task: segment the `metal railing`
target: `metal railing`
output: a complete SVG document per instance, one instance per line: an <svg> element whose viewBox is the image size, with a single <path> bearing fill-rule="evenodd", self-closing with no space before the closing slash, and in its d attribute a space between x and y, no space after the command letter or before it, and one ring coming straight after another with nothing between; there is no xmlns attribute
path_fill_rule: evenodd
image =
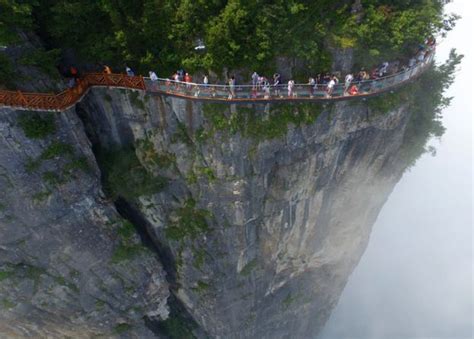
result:
<svg viewBox="0 0 474 339"><path fill-rule="evenodd" d="M423 61L418 63L412 67L394 74L374 79L359 81L352 81L350 86L357 85L358 93L350 96L344 83L336 84L330 94L327 84L318 84L314 86L307 84L296 84L290 89L285 85L271 85L265 86L243 85L229 86L231 85L202 84L159 78L153 82L150 78L145 78L145 86L147 92L158 93L191 99L233 102L245 101L268 101L311 100L315 101L322 100L338 100L361 96L369 96L388 91L416 77L423 72L426 67L433 61L434 53L429 53Z"/></svg>
<svg viewBox="0 0 474 339"><path fill-rule="evenodd" d="M349 96L344 84L336 84L330 94L327 84L319 84L315 86L307 84L296 84L289 90L288 85L269 86L239 85L233 86L225 85L188 83L159 78L155 81L141 76L129 76L122 74L89 73L77 80L74 86L58 94L36 93L29 93L18 91L0 90L0 106L5 106L23 109L55 111L62 111L71 107L84 97L91 86L102 86L144 90L148 92L174 96L190 99L232 102L245 102L305 100L314 101L340 100L354 97L369 96L385 92L413 79L423 72L433 60L435 54L431 51L423 60L412 67L397 73L375 79L351 82L358 87L358 94Z"/></svg>

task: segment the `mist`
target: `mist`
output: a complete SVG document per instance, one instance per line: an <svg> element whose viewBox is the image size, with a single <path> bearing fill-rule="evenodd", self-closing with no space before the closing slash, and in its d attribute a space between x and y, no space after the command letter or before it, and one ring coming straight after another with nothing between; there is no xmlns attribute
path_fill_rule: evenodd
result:
<svg viewBox="0 0 474 339"><path fill-rule="evenodd" d="M368 248L351 276L337 305L319 338L323 339L344 338L471 338L473 333L472 290L472 115L472 86L473 64L472 43L466 43L473 31L474 3L468 0L457 0L447 6L447 12L459 13L462 17L454 30L442 41L437 50L437 64L446 60L452 46L465 56L455 81L446 94L454 98L450 106L443 110L442 122L447 132L439 139L434 139L428 144L436 149L436 155L424 154L410 171L406 172L383 208L373 228Z"/></svg>

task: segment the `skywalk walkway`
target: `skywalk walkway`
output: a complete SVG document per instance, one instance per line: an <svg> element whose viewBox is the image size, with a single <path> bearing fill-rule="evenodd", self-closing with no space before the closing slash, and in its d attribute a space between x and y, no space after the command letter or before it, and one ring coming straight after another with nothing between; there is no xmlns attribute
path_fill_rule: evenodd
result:
<svg viewBox="0 0 474 339"><path fill-rule="evenodd" d="M369 80L351 82L358 87L358 93L350 96L345 90L343 83L335 85L330 96L326 84L317 85L316 90L312 85L302 84L295 84L290 92L287 85L269 86L235 85L237 86L188 83L159 78L155 81L139 76L129 76L122 74L89 73L77 80L75 86L57 94L51 93L31 93L15 91L0 90L0 107L10 107L16 109L44 111L63 111L73 106L83 98L92 87L99 87L122 88L144 91L161 95L170 96L193 100L231 103L250 103L295 102L301 101L310 102L323 102L344 100L374 96L393 90L413 80L423 73L433 61L434 53L429 53L423 61L416 64L412 67L391 75Z"/></svg>

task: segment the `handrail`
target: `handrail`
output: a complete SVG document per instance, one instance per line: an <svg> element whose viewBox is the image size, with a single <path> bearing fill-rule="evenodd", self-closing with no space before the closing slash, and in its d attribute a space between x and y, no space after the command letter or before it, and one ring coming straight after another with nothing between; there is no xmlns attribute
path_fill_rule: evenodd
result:
<svg viewBox="0 0 474 339"><path fill-rule="evenodd" d="M412 67L400 72L375 79L351 82L359 88L359 94L352 96L348 94L344 84L338 84L334 86L332 93L328 93L328 84L311 85L307 84L295 84L291 89L286 85L270 85L266 86L242 85L223 85L215 84L209 85L159 78L155 81L141 76L130 76L123 74L87 73L84 77L76 79L75 85L59 93L31 93L18 91L0 90L0 107L4 106L24 109L54 111L63 111L73 106L82 99L91 87L102 86L143 90L148 92L174 96L190 99L235 102L271 101L306 100L316 101L327 100L339 100L354 97L373 95L390 90L418 76L433 61L434 53L430 52L423 61Z"/></svg>

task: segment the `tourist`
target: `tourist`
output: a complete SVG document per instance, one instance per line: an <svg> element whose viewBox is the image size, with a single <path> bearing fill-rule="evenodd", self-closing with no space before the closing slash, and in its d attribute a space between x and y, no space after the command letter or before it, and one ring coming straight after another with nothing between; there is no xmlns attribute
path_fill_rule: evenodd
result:
<svg viewBox="0 0 474 339"><path fill-rule="evenodd" d="M288 97L290 98L294 96L294 87L295 83L294 80L289 80L288 83Z"/></svg>
<svg viewBox="0 0 474 339"><path fill-rule="evenodd" d="M310 91L310 97L313 98L314 96L314 92L316 84L315 78L311 77L308 79L308 83Z"/></svg>
<svg viewBox="0 0 474 339"><path fill-rule="evenodd" d="M256 89L258 83L259 77L258 73L257 72L253 72L252 77L251 75L253 89Z"/></svg>
<svg viewBox="0 0 474 339"><path fill-rule="evenodd" d="M358 87L354 84L353 84L348 91L348 94L352 96L355 95L357 95L359 92Z"/></svg>
<svg viewBox="0 0 474 339"><path fill-rule="evenodd" d="M330 97L331 97L334 90L334 88L336 84L336 81L334 76L328 83L327 86L327 96Z"/></svg>
<svg viewBox="0 0 474 339"><path fill-rule="evenodd" d="M79 77L77 68L76 68L73 66L71 66L70 69L70 73L72 78L77 79Z"/></svg>
<svg viewBox="0 0 474 339"><path fill-rule="evenodd" d="M192 79L191 75L188 74L190 73L185 73L184 81L186 84L186 88L191 88Z"/></svg>
<svg viewBox="0 0 474 339"><path fill-rule="evenodd" d="M281 75L279 73L275 73L273 76L273 85L275 89L275 94L278 98L280 95L280 91L281 79Z"/></svg>
<svg viewBox="0 0 474 339"><path fill-rule="evenodd" d="M233 99L235 96L235 86L236 80L235 82L235 77L236 76L232 75L229 81L229 86L230 92L229 99Z"/></svg>
<svg viewBox="0 0 474 339"><path fill-rule="evenodd" d="M378 73L379 77L382 77L386 75L388 68L389 64L388 62L384 62L380 67Z"/></svg>
<svg viewBox="0 0 474 339"><path fill-rule="evenodd" d="M260 89L261 88L263 84L264 78L263 76L258 76L257 83L257 89Z"/></svg>
<svg viewBox="0 0 474 339"><path fill-rule="evenodd" d="M112 74L112 70L111 69L108 65L104 65L104 66L103 70L105 74Z"/></svg>
<svg viewBox="0 0 474 339"><path fill-rule="evenodd" d="M207 75L204 75L203 81L204 87L206 87L207 89L209 81Z"/></svg>
<svg viewBox="0 0 474 339"><path fill-rule="evenodd" d="M267 99L270 97L270 84L267 78L264 78L263 84L264 98Z"/></svg>
<svg viewBox="0 0 474 339"><path fill-rule="evenodd" d="M126 73L128 76L133 76L135 75L132 69L128 66L125 67Z"/></svg>
<svg viewBox="0 0 474 339"><path fill-rule="evenodd" d="M155 82L158 81L158 78L155 72L153 71L149 71L149 76L151 81Z"/></svg>
<svg viewBox="0 0 474 339"><path fill-rule="evenodd" d="M417 58L417 62L420 63L422 63L423 62L425 58L425 53L427 53L423 50L421 50L418 54Z"/></svg>
<svg viewBox="0 0 474 339"><path fill-rule="evenodd" d="M352 74L353 73L350 73L345 76L345 86L344 88L346 92L348 91L349 87L354 79L354 78Z"/></svg>
<svg viewBox="0 0 474 339"><path fill-rule="evenodd" d="M178 81L182 81L184 80L185 72L183 69L179 69L178 71L177 69Z"/></svg>

